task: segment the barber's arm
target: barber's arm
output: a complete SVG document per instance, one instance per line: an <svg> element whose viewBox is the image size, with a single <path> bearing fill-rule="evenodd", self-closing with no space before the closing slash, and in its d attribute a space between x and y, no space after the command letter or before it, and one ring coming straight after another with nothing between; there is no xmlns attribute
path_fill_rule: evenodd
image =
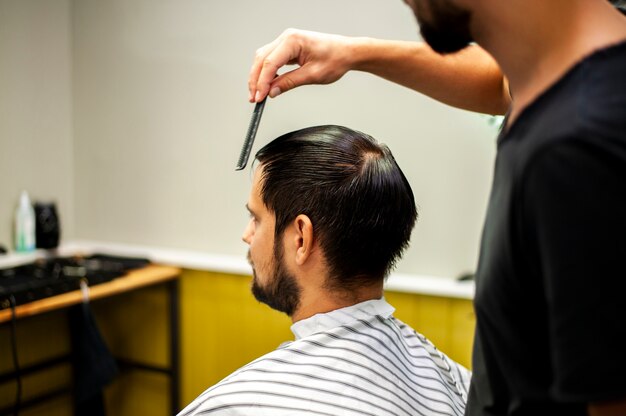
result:
<svg viewBox="0 0 626 416"><path fill-rule="evenodd" d="M626 415L626 400L617 401L591 404L588 407L589 416L621 416Z"/></svg>
<svg viewBox="0 0 626 416"><path fill-rule="evenodd" d="M507 84L497 64L490 55L478 46L471 46L458 53L443 56L435 52L423 42L413 42L347 37L292 29L288 29L272 42L258 49L249 76L250 102L259 101L269 94L271 98L301 85L314 84L328 84L336 81L351 70L365 71L412 89L447 104L468 110L492 114L504 114L509 107L510 97ZM286 65L298 65L295 69L274 78L279 69Z"/></svg>

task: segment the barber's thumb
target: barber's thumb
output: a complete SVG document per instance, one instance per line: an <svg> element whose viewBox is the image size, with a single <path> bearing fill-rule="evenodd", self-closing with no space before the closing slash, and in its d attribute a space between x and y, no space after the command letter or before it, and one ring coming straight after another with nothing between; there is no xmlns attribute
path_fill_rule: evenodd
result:
<svg viewBox="0 0 626 416"><path fill-rule="evenodd" d="M302 74L300 70L294 70L277 77L274 81L270 86L269 97L274 98L281 94L293 89L303 84Z"/></svg>
<svg viewBox="0 0 626 416"><path fill-rule="evenodd" d="M281 94L284 91L282 91L280 86L279 85L275 85L270 88L269 95L270 98L274 98Z"/></svg>

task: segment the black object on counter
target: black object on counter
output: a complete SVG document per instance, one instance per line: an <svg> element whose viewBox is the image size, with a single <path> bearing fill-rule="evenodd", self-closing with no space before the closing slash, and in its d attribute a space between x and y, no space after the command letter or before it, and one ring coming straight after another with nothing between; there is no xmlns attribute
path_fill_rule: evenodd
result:
<svg viewBox="0 0 626 416"><path fill-rule="evenodd" d="M474 274L472 273L467 273L462 275L457 278L458 281L473 281L474 279Z"/></svg>
<svg viewBox="0 0 626 416"><path fill-rule="evenodd" d="M61 233L59 216L58 218L56 207L54 203L43 203L39 202L34 204L35 218L36 240L36 247L38 248L49 249L58 247Z"/></svg>

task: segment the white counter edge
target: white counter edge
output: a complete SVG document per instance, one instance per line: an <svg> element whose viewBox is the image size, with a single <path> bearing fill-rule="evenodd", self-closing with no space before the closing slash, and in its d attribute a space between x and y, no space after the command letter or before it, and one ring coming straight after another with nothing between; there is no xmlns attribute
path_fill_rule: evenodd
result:
<svg viewBox="0 0 626 416"><path fill-rule="evenodd" d="M241 275L252 275L252 270L244 256L238 256L208 253L199 251L164 248L118 243L83 240L67 241L57 250L50 252L42 250L26 254L11 254L0 256L0 268L7 268L31 262L38 258L53 255L65 256L79 254L103 253L112 255L144 257L156 263L165 264L187 269L218 272ZM391 273L385 284L385 289L391 291L458 298L463 299L474 299L474 283L470 281L460 282L453 278L397 273Z"/></svg>

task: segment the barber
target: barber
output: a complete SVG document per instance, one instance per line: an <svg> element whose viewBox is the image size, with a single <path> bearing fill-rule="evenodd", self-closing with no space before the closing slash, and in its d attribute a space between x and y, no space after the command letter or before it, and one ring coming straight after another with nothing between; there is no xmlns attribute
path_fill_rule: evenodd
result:
<svg viewBox="0 0 626 416"><path fill-rule="evenodd" d="M427 44L346 37L287 29L280 37L258 50L249 77L250 102L276 96L300 85L333 83L351 69L369 72L454 106L486 113L507 115L500 136L491 194L482 237L480 258L476 274L475 308L477 320L473 359L473 375L466 415L626 415L626 301L626 275L623 264L626 252L626 19L605 0L405 0L415 13ZM298 67L275 78L280 67L294 63Z"/></svg>

